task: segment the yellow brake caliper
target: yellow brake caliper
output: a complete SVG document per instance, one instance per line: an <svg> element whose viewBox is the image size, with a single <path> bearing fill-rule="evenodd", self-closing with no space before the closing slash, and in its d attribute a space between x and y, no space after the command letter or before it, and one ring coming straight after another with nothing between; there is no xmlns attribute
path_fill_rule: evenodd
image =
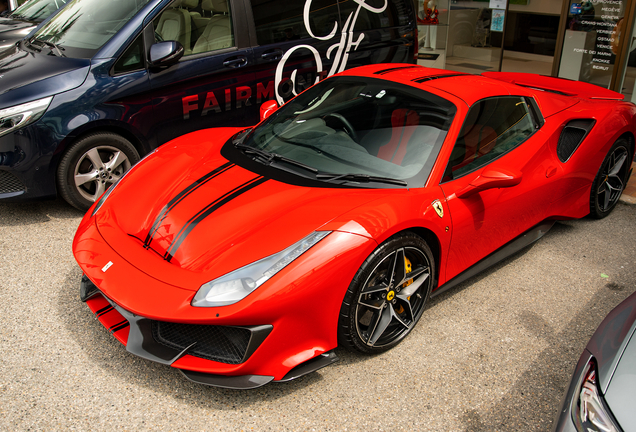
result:
<svg viewBox="0 0 636 432"><path fill-rule="evenodd" d="M406 274L410 273L412 270L412 265L409 259L405 257L405 270ZM402 285L402 289L407 287L413 283L413 279L411 279L407 281ZM396 313L401 314L405 311L402 305L399 305L399 309L396 309ZM410 301L410 297L408 297L409 302Z"/></svg>

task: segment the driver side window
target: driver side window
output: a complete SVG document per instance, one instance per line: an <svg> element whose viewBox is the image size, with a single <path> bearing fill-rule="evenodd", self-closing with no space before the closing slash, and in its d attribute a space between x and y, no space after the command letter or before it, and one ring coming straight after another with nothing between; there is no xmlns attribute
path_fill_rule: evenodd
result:
<svg viewBox="0 0 636 432"><path fill-rule="evenodd" d="M231 47L235 45L234 41L230 8L228 0L175 0L153 21L156 41L179 41L184 48L184 56L203 53Z"/></svg>
<svg viewBox="0 0 636 432"><path fill-rule="evenodd" d="M518 146L534 133L535 127L530 108L523 97L512 96L490 98L479 101L470 108L455 145L444 175L443 182L456 179L485 165L505 154Z"/></svg>

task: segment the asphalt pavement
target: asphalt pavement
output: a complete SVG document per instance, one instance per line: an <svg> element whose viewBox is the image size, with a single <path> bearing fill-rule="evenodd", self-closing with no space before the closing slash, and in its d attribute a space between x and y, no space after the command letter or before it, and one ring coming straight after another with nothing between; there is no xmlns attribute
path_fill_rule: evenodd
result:
<svg viewBox="0 0 636 432"><path fill-rule="evenodd" d="M636 206L621 203L608 218L598 221L587 219L557 223L543 239L496 266L432 301L415 330L395 349L369 358L337 349L341 362L289 383L268 385L252 391L223 390L190 383L177 370L134 357L107 332L78 298L80 271L71 254L71 242L81 215L61 200L21 204L0 204L0 430L157 430L356 431L360 430L483 431L549 431L577 359L595 328L611 309L636 290Z"/></svg>

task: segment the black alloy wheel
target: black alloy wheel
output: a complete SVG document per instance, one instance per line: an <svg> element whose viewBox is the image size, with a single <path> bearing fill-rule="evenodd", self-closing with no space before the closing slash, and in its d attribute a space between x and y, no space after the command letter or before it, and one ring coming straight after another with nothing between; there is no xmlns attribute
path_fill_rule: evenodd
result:
<svg viewBox="0 0 636 432"><path fill-rule="evenodd" d="M415 326L423 312L435 279L433 255L425 240L409 231L392 237L376 249L364 262L351 283L344 299L339 319L338 332L339 345L365 353L374 353L384 351L398 344Z"/></svg>
<svg viewBox="0 0 636 432"><path fill-rule="evenodd" d="M623 137L614 143L604 160L596 176L592 185L590 200L590 215L595 218L600 219L609 215L616 205L626 185L631 164L631 160L628 142Z"/></svg>

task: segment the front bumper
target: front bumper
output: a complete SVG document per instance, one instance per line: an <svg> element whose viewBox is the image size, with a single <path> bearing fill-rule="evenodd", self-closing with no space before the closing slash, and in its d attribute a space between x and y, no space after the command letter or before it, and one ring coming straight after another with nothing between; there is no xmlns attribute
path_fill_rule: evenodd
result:
<svg viewBox="0 0 636 432"><path fill-rule="evenodd" d="M269 325L238 327L171 323L154 320L139 316L127 311L109 299L84 275L80 284L80 296L99 320L119 341L125 345L128 352L149 360L176 367L175 363L185 356L189 356L231 364L245 363L272 330L273 326ZM204 384L235 389L249 389L259 387L273 380L273 376L252 375L236 376L220 376L192 371L181 370L188 379Z"/></svg>
<svg viewBox="0 0 636 432"><path fill-rule="evenodd" d="M59 143L41 123L37 122L0 137L0 200L9 202L56 197L54 152Z"/></svg>
<svg viewBox="0 0 636 432"><path fill-rule="evenodd" d="M305 259L283 270L271 281L237 304L214 308L194 308L190 303L196 292L165 283L140 270L124 259L102 238L89 211L81 223L73 243L73 252L85 275L81 295L102 323L131 353L180 369L188 379L204 384L232 388L253 388L271 381L288 381L333 363L338 358L331 352L337 345L337 318L348 283L359 266L359 258L366 255L373 241L355 234L333 232L330 242L321 242L308 252ZM222 356L204 358L201 354L199 341L187 335L177 342L153 333L153 322L167 323L172 329L218 327L237 329L248 334L244 350L230 362ZM316 261L323 255L340 258L328 261L317 277ZM235 346L239 344L226 339L222 342ZM210 354L214 349L202 350Z"/></svg>
<svg viewBox="0 0 636 432"><path fill-rule="evenodd" d="M99 320L119 341L125 345L128 352L146 359L178 368L178 361L185 356L222 360L232 363L242 363L248 360L274 328L270 325L235 327L196 325L165 323L132 314L119 306L103 295L84 274L80 284L80 296ZM249 375L227 376L195 371L179 369L187 379L200 384L233 389L251 389L259 387L274 380L274 376L260 375ZM289 381L322 368L339 360L334 352L326 352L290 370L279 382ZM161 324L181 327L169 335L161 333ZM201 336L206 332L216 334L213 338Z"/></svg>

